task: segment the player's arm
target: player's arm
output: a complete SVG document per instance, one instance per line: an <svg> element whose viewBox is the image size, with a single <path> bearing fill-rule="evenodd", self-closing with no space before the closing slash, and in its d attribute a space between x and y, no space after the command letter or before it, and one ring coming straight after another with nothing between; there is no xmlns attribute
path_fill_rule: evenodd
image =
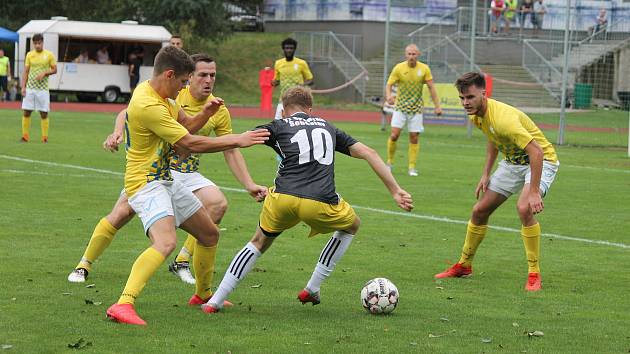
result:
<svg viewBox="0 0 630 354"><path fill-rule="evenodd" d="M232 149L223 151L225 160L234 176L254 199L259 202L264 200L268 188L256 184L250 175L245 161L239 149Z"/></svg>
<svg viewBox="0 0 630 354"><path fill-rule="evenodd" d="M529 155L530 173L531 173L529 191L528 202L531 209L534 214L542 212L544 207L539 187L542 173L543 161L544 154L542 149L536 141L532 139L525 147L525 152Z"/></svg>
<svg viewBox="0 0 630 354"><path fill-rule="evenodd" d="M436 115L441 116L442 114L442 110L440 104L440 100L435 86L433 80L428 80L426 83L429 89L435 109L434 110Z"/></svg>
<svg viewBox="0 0 630 354"><path fill-rule="evenodd" d="M486 150L486 161L484 165L482 176L476 188L475 193L477 200L480 197L481 193L485 193L489 184L492 169L497 158L498 154L498 150L495 144L488 139Z"/></svg>
<svg viewBox="0 0 630 354"><path fill-rule="evenodd" d="M395 103L395 98L392 94L392 88L393 84L387 83L386 85L385 92L385 96L386 102L390 105L394 105Z"/></svg>
<svg viewBox="0 0 630 354"><path fill-rule="evenodd" d="M239 134L230 134L219 137L209 137L187 134L178 140L173 144L178 155L182 156L186 156L190 153L209 153L223 151L236 148L243 148L258 144L263 144L268 138L270 134L268 130L262 129L249 131Z"/></svg>
<svg viewBox="0 0 630 354"><path fill-rule="evenodd" d="M314 78L312 73L307 63L304 63L304 65L303 72L302 72L304 83L301 85L305 86L309 86L313 85L314 82L313 79Z"/></svg>
<svg viewBox="0 0 630 354"><path fill-rule="evenodd" d="M22 76L21 89L21 93L23 97L26 95L26 87L30 70L30 65L26 64L25 64Z"/></svg>
<svg viewBox="0 0 630 354"><path fill-rule="evenodd" d="M10 61L7 61L7 67L8 79L10 80L12 78L11 69Z"/></svg>
<svg viewBox="0 0 630 354"><path fill-rule="evenodd" d="M179 109L177 121L182 125L192 134L196 133L200 129L205 125L210 117L217 113L217 112L224 103L222 98L216 98L206 103L203 107L201 111L197 114L191 117L186 114L183 109Z"/></svg>
<svg viewBox="0 0 630 354"><path fill-rule="evenodd" d="M359 142L357 142L349 147L350 156L357 158L366 160L370 166L386 186L395 200L399 207L407 211L411 211L413 208L413 203L411 195L400 187L391 172L388 166L384 162L375 150Z"/></svg>
<svg viewBox="0 0 630 354"><path fill-rule="evenodd" d="M275 63L274 66L274 76L271 82L271 85L274 86L278 86L280 83L280 74L277 63Z"/></svg>
<svg viewBox="0 0 630 354"><path fill-rule="evenodd" d="M50 67L50 69L43 72L39 74L38 75L36 78L38 80L43 80L45 77L56 74L57 72L57 65L55 64L51 64Z"/></svg>
<svg viewBox="0 0 630 354"><path fill-rule="evenodd" d="M126 109L119 112L115 120L114 131L106 139L103 144L103 148L111 152L118 151L118 146L122 143L124 134L124 129L126 117Z"/></svg>

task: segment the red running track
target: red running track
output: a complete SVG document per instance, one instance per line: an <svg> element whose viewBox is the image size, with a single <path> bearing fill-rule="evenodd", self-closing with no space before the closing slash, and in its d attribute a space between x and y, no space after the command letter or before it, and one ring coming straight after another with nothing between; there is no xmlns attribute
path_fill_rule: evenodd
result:
<svg viewBox="0 0 630 354"><path fill-rule="evenodd" d="M381 120L381 113L373 111L357 111L326 109L317 109L313 112L331 121L352 122L377 123L380 124ZM53 102L51 105L51 111L90 112L117 113L126 108L126 104L84 103L66 102ZM276 112L264 112L256 107L251 107L229 106L230 112L233 118L254 118L271 120ZM570 131L595 132L612 133L628 133L628 128L590 127L568 125L565 130ZM21 109L21 102L0 102L0 109ZM557 130L559 125L542 123L537 125L544 130ZM432 124L430 121L426 124Z"/></svg>

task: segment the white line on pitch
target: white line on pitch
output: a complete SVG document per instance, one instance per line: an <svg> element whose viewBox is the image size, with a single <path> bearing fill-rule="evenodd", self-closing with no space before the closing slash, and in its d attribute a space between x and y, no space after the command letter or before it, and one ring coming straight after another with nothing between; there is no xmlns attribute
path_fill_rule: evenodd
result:
<svg viewBox="0 0 630 354"><path fill-rule="evenodd" d="M355 208L384 214L415 218L448 223L466 225L467 221L451 219L446 217L441 217L425 215L380 209L355 205L351 205ZM0 158L45 165L71 168L109 174L116 175L125 175L122 173L108 170L98 169L69 164L65 164L27 159L0 154ZM561 235L550 233L543 233L541 236L565 240L581 242L630 249L630 245L602 240L594 240L585 238ZM519 229L497 226L489 226L489 228L497 230L521 234ZM218 186L224 190L245 193L246 191L239 188L226 187Z"/></svg>

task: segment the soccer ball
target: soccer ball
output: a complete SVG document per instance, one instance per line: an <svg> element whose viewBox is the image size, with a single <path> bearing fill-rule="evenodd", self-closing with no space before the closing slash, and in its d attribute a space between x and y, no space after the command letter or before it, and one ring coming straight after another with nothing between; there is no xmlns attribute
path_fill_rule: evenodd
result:
<svg viewBox="0 0 630 354"><path fill-rule="evenodd" d="M364 286L361 292L361 302L363 307L369 312L373 314L387 314L392 312L397 306L399 298L399 293L397 287L389 280L385 278L376 278L367 282Z"/></svg>

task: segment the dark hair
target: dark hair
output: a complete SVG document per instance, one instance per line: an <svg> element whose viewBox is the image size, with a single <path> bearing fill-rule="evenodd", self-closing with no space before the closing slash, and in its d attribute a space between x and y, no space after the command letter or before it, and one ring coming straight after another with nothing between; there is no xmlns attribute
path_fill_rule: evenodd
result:
<svg viewBox="0 0 630 354"><path fill-rule="evenodd" d="M171 37L171 39L175 38L179 38L179 39L183 38L181 36L177 34L173 34Z"/></svg>
<svg viewBox="0 0 630 354"><path fill-rule="evenodd" d="M34 35L33 34L32 41L35 42L43 41L43 35L40 33L38 33Z"/></svg>
<svg viewBox="0 0 630 354"><path fill-rule="evenodd" d="M297 50L297 41L294 39L289 37L282 41L281 46L283 49L285 46L286 45L293 45Z"/></svg>
<svg viewBox="0 0 630 354"><path fill-rule="evenodd" d="M197 53L190 56L193 62L196 64L199 62L211 63L215 61L214 59L207 54L203 53Z"/></svg>
<svg viewBox="0 0 630 354"><path fill-rule="evenodd" d="M309 88L301 86L295 86L285 91L281 98L282 103L285 109L290 106L297 106L301 108L312 108L313 103L313 99L311 91Z"/></svg>
<svg viewBox="0 0 630 354"><path fill-rule="evenodd" d="M467 72L458 78L454 84L458 91L462 92L472 86L474 86L483 89L486 87L484 75L480 73L476 72Z"/></svg>
<svg viewBox="0 0 630 354"><path fill-rule="evenodd" d="M156 55L154 66L154 74L160 74L167 70L174 70L176 76L193 73L195 66L189 55L184 51L174 46L164 46Z"/></svg>

